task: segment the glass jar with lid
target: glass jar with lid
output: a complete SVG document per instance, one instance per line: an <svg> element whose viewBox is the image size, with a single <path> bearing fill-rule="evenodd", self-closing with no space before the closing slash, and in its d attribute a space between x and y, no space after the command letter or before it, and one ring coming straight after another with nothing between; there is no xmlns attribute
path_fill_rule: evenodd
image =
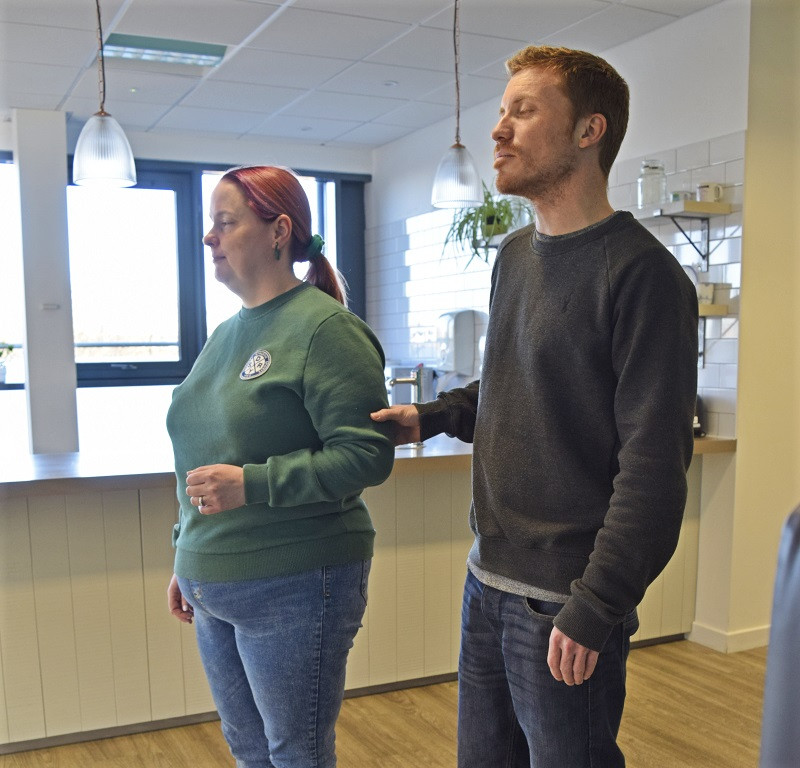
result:
<svg viewBox="0 0 800 768"><path fill-rule="evenodd" d="M638 207L656 206L667 202L667 191L666 178L663 161L655 159L644 159L642 164L637 186L638 192Z"/></svg>

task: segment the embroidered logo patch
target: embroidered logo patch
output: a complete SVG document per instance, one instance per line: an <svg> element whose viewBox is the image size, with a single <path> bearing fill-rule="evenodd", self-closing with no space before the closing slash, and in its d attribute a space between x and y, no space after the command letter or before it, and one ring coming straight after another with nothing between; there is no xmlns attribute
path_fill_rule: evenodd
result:
<svg viewBox="0 0 800 768"><path fill-rule="evenodd" d="M248 380L256 378L264 374L269 368L272 361L270 353L263 349L258 349L251 355L240 374L240 380Z"/></svg>

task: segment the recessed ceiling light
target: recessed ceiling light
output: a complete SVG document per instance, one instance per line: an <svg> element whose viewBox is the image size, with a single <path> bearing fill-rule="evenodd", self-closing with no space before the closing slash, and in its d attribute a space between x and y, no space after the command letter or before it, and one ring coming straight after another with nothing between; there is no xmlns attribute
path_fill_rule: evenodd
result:
<svg viewBox="0 0 800 768"><path fill-rule="evenodd" d="M210 67L218 65L222 60L226 51L226 46L205 43L132 35L110 34L104 45L104 53L106 57L192 65Z"/></svg>

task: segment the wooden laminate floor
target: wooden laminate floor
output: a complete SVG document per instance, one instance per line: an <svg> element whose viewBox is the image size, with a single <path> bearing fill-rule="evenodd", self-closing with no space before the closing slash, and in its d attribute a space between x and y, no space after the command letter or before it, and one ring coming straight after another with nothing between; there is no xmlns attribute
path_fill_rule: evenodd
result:
<svg viewBox="0 0 800 768"><path fill-rule="evenodd" d="M619 739L630 768L751 768L757 766L766 648L732 654L721 654L692 643L682 641L636 649L630 654L628 682L628 699ZM337 730L339 768L455 768L456 682L429 686L345 700ZM229 768L234 765L216 722L9 755L0 757L0 768Z"/></svg>

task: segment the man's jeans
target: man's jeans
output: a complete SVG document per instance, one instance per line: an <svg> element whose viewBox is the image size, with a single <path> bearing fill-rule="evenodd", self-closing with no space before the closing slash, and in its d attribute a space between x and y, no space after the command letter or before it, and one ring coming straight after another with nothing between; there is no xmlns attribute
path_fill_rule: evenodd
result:
<svg viewBox="0 0 800 768"><path fill-rule="evenodd" d="M553 678L546 661L554 617L562 605L506 593L483 585L468 571L464 593L459 677L458 768L621 768L626 764L616 741L625 698L625 675L630 636L638 625L635 611L613 630L601 653L594 674L581 685L569 686Z"/></svg>
<svg viewBox="0 0 800 768"><path fill-rule="evenodd" d="M370 561L328 567L282 577L242 582L212 583L178 580L181 592L194 609L198 645L225 736L239 768L331 768L336 765L334 727L343 700L346 660L365 610Z"/></svg>

